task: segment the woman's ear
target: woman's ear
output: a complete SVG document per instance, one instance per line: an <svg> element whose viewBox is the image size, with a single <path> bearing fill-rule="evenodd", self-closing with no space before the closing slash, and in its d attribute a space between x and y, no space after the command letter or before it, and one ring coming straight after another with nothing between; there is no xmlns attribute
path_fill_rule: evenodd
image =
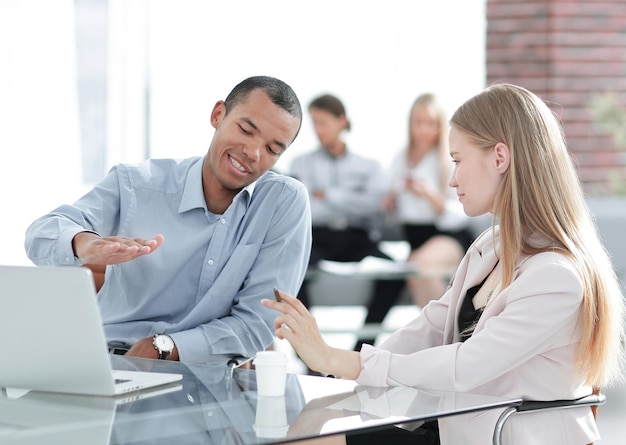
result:
<svg viewBox="0 0 626 445"><path fill-rule="evenodd" d="M505 144L500 142L495 145L493 150L494 156L494 165L496 169L499 173L504 174L508 169L510 165L510 152L509 147Z"/></svg>

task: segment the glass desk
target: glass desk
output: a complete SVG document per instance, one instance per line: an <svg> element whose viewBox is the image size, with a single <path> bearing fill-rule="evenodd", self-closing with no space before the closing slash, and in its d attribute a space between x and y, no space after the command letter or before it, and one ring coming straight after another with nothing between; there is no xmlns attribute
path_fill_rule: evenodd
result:
<svg viewBox="0 0 626 445"><path fill-rule="evenodd" d="M314 437L459 414L518 405L522 400L472 394L441 393L406 387L379 388L359 386L354 381L302 375L288 374L285 397L259 397L256 392L255 372L248 369L234 369L227 365L227 358L217 358L210 363L199 365L111 356L114 368L183 373L182 383L113 398L49 393L11 389L4 390L0 400L0 444L7 445L61 444L65 445L166 444L246 444L279 443Z"/></svg>

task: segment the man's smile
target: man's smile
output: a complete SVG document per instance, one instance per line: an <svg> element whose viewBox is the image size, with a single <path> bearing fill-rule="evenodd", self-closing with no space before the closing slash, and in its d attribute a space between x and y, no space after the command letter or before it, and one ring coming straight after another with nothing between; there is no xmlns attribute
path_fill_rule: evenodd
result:
<svg viewBox="0 0 626 445"><path fill-rule="evenodd" d="M245 174L249 173L249 170L243 165L230 155L228 155L231 164L234 168L240 172Z"/></svg>

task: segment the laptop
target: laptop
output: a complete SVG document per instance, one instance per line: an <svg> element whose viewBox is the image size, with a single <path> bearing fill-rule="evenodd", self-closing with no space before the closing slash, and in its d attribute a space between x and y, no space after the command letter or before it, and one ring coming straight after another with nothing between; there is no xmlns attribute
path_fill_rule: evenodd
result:
<svg viewBox="0 0 626 445"><path fill-rule="evenodd" d="M183 386L177 382L166 385L154 387L117 396L107 397L38 391L8 390L0 393L0 445L47 445L52 444L75 445L109 445L117 408L125 404L181 390Z"/></svg>
<svg viewBox="0 0 626 445"><path fill-rule="evenodd" d="M0 266L0 338L3 359L0 368L0 388L18 388L59 393L64 393L111 396L172 383L182 379L182 374L113 370L110 358L97 302L95 288L91 271L84 267L16 266Z"/></svg>

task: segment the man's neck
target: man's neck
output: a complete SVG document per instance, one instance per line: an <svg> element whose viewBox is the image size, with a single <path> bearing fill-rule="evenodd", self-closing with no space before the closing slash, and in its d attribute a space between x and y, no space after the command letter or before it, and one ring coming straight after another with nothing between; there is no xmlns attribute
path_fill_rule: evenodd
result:
<svg viewBox="0 0 626 445"><path fill-rule="evenodd" d="M219 215L223 214L228 208L232 202L233 197L227 198L226 197L217 199L215 198L209 198L205 192L205 201L208 209L211 213Z"/></svg>
<svg viewBox="0 0 626 445"><path fill-rule="evenodd" d="M346 144L341 141L339 141L334 144L333 144L329 147L325 147L326 151L333 157L335 158L339 158L345 155L346 151Z"/></svg>
<svg viewBox="0 0 626 445"><path fill-rule="evenodd" d="M231 204L238 191L227 189L221 185L211 183L208 187L203 179L203 192L207 209L214 214L223 214Z"/></svg>

